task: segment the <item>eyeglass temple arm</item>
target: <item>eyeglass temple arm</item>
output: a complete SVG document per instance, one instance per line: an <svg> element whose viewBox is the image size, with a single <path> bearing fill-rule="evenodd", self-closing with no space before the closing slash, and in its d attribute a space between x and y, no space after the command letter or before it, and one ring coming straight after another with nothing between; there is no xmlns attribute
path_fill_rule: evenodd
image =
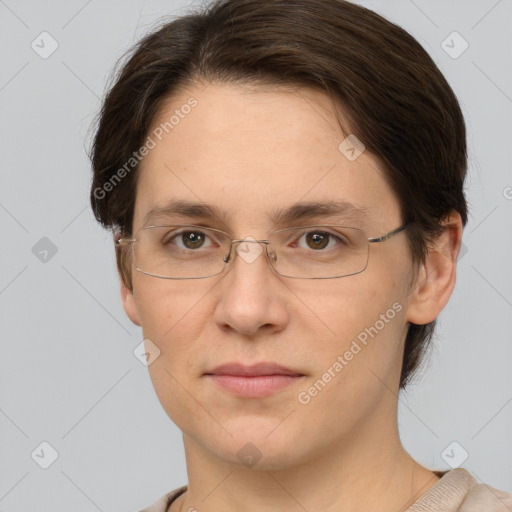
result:
<svg viewBox="0 0 512 512"><path fill-rule="evenodd" d="M402 231L407 227L413 222L409 222L379 237L371 238L367 239L369 243L375 243L382 242L390 238L396 234Z"/></svg>
<svg viewBox="0 0 512 512"><path fill-rule="evenodd" d="M125 246L132 245L135 241L135 239L125 238L121 238L115 241L117 245Z"/></svg>

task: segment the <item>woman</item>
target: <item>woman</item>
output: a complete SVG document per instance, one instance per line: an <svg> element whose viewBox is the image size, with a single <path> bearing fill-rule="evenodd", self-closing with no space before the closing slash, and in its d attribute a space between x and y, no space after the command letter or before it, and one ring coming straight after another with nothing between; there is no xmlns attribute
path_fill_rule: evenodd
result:
<svg viewBox="0 0 512 512"><path fill-rule="evenodd" d="M162 497L145 511L208 511L357 510L392 511L511 510L512 495L480 484L467 470L433 471L417 463L400 443L397 420L398 392L409 383L431 339L436 320L454 289L457 257L468 212L463 190L467 166L465 124L457 99L433 61L410 34L368 9L340 0L221 0L161 27L138 43L105 99L92 150L94 176L90 200L98 221L114 231L123 305L128 317L143 330L148 368L161 405L183 433L189 484Z"/></svg>

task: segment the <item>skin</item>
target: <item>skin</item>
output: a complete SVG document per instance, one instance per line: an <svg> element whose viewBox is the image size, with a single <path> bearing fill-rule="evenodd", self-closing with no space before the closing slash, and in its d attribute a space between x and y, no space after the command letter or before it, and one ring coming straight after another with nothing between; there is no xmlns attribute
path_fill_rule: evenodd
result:
<svg viewBox="0 0 512 512"><path fill-rule="evenodd" d="M462 234L461 217L455 213L446 218L444 232L429 252L426 264L420 266L414 287L408 287L413 266L404 231L383 243L371 244L368 268L360 274L337 279L315 280L290 279L274 273L264 256L249 264L237 255L227 271L218 276L194 280L168 280L147 276L132 268L133 290L122 284L122 302L127 315L160 350L161 354L148 368L161 405L183 433L189 482L188 491L174 502L171 511L304 511L399 511L407 508L440 479L412 459L400 443L397 421L399 379L407 323L425 324L435 319L447 303L455 283L457 258ZM344 137L336 121L329 98L316 90L212 84L191 86L168 100L152 124L155 128L193 95L199 103L144 159L139 172L134 219L134 233L150 208L176 198L213 203L226 211L226 221L206 220L210 226L228 231L233 238L265 239L274 227L265 216L275 205L286 207L300 200L342 199L367 207L371 218L358 224L369 237L379 236L401 225L398 199L385 181L380 161L367 151L351 162L337 148ZM253 399L235 397L213 384L203 373L231 360L251 364L262 361L276 362L305 374L301 381L269 397ZM373 324L397 301L403 308L306 406L298 402L297 394L313 385L349 347L359 333ZM250 441L263 456L253 468L245 466L236 453Z"/></svg>

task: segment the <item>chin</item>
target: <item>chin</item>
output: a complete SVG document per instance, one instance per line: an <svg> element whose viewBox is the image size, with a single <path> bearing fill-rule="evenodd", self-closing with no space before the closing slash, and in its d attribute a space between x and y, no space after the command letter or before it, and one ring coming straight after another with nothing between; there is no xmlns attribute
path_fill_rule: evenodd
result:
<svg viewBox="0 0 512 512"><path fill-rule="evenodd" d="M232 437L224 431L222 436L213 438L210 436L203 438L201 444L219 459L229 465L235 466L239 469L264 470L284 470L304 462L309 453L313 456L313 446L308 449L303 440L311 437L300 433L289 418L280 424L280 420L275 418L258 421L253 418L247 418L245 422L241 420L225 426L227 431L231 433ZM195 436L197 440L197 431Z"/></svg>

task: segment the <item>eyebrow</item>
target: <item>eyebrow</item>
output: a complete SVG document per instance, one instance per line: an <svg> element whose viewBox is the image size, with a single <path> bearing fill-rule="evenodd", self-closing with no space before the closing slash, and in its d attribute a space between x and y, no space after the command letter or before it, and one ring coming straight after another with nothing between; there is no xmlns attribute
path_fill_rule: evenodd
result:
<svg viewBox="0 0 512 512"><path fill-rule="evenodd" d="M307 220L322 217L337 217L344 220L357 221L363 221L369 218L369 209L343 200L324 200L322 201L309 201L296 203L286 208L275 207L266 217L275 224L286 224L300 220ZM157 219L176 216L191 219L216 219L226 223L228 213L214 205L201 202L192 202L184 200L172 200L166 205L153 207L145 216L143 225L145 226Z"/></svg>
<svg viewBox="0 0 512 512"><path fill-rule="evenodd" d="M320 201L299 202L285 209L277 207L275 207L270 215L270 220L276 224L280 223L284 224L303 219L311 219L319 217L337 217L346 220L363 221L369 219L369 210L365 207L353 204L349 202L341 200L326 200Z"/></svg>

